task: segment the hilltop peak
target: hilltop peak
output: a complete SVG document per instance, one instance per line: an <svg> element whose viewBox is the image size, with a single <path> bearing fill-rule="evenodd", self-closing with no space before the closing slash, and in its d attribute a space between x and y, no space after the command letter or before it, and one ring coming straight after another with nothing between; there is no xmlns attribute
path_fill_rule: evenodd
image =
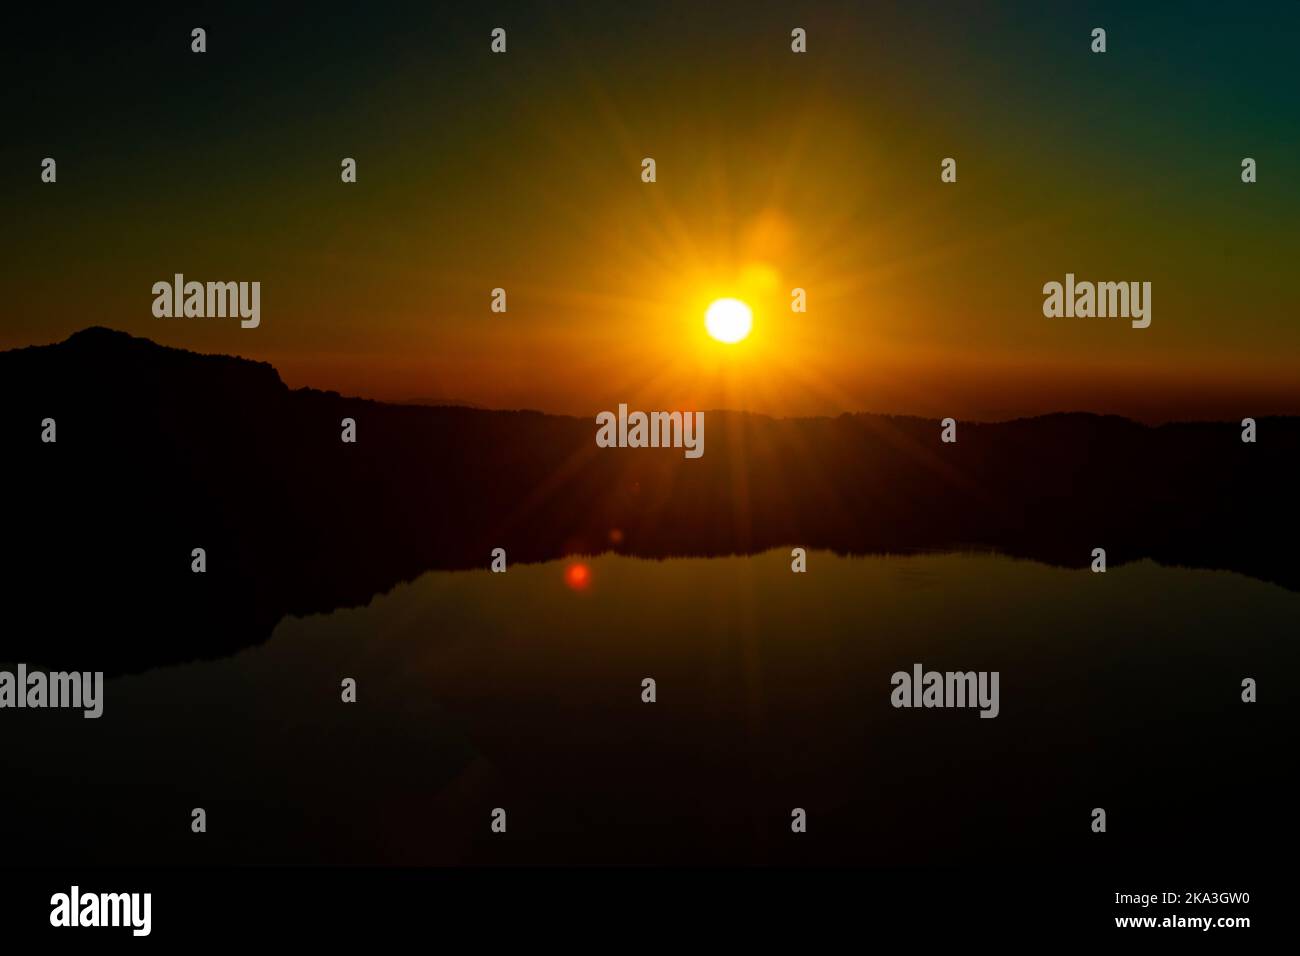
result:
<svg viewBox="0 0 1300 956"><path fill-rule="evenodd" d="M281 391L287 390L276 369L270 363L224 354L207 354L160 344L146 338L103 326L96 325L74 332L61 342L0 352L0 362L7 366L11 377L56 381L69 376L83 388L93 385L118 388L142 387L147 381L190 390L200 385L204 388L245 388Z"/></svg>
<svg viewBox="0 0 1300 956"><path fill-rule="evenodd" d="M115 341L119 342L136 341L144 343L155 344L146 339L132 335L126 332L109 328L104 326L92 326L72 333L62 344L109 342Z"/></svg>

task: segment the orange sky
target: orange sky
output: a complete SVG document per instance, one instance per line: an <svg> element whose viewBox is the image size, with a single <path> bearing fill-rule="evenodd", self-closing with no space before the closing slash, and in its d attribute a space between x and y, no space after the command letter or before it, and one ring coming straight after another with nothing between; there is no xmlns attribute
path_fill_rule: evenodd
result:
<svg viewBox="0 0 1300 956"><path fill-rule="evenodd" d="M577 19L539 8L519 20L509 56L443 35L479 24L409 22L406 14L367 19L361 44L339 23L258 22L235 49L125 67L86 47L56 80L37 77L6 153L6 313L0 347L55 341L87 325L104 324L171 345L272 361L288 383L392 400L434 399L588 415L623 402L642 407L728 407L781 415L876 411L981 419L1083 409L1153 419L1300 413L1300 313L1293 288L1300 200L1295 104L1277 96L1277 58L1259 54L1276 34L1241 15L1175 23L1137 11L1113 15L1113 31L1129 37L1102 60L1071 36L1077 24L1031 6L1014 19L961 14L945 25L898 10L865 19L849 4L810 19L811 53L792 55L781 5L756 7L743 21L694 5L666 6L653 18L594 8ZM180 271L191 279L261 281L263 321L255 331L217 320L162 320L151 316L151 285ZM1135 331L1124 320L1044 318L1041 287L1070 272L1085 280L1152 282L1152 327ZM744 343L724 347L703 335L703 309L718 296L741 296L755 308L754 332ZM40 184L34 158L54 152L61 160L58 185ZM1240 182L1240 156L1259 156L1259 182ZM339 157L357 158L358 182L339 182ZM940 182L940 159L957 158L958 182ZM789 311L792 288L807 289L807 313ZM507 289L508 313L488 310L495 287ZM657 183L640 181L643 157L657 160ZM170 83L144 82L165 66Z"/></svg>

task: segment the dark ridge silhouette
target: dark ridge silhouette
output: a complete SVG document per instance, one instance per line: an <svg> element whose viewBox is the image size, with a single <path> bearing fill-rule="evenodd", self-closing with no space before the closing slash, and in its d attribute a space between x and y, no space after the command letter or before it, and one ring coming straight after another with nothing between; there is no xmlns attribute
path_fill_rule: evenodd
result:
<svg viewBox="0 0 1300 956"><path fill-rule="evenodd" d="M1300 569L1291 552L1298 528L1294 484L1300 457L1300 417L1258 419L1259 442L1243 444L1237 423L1184 423L1150 427L1117 417L1064 413L992 424L960 423L957 444L942 444L935 420L873 415L781 420L732 412L707 412L704 457L687 461L680 449L598 449L594 420L521 412L387 404L310 389L289 390L269 364L177 350L104 328L90 328L58 344L0 352L0 435L5 451L2 485L8 507L1 569L17 623L5 628L0 659L117 672L225 654L266 639L280 618L358 605L430 569L487 568L492 548L504 547L512 563L608 550L649 557L746 553L790 545L852 553L978 548L1086 569L1093 547L1105 547L1110 565L1148 557L1165 564L1231 570L1297 589ZM208 573L191 573L191 550L205 548ZM357 421L357 444L339 439L345 416ZM57 443L41 442L42 419L56 419Z"/></svg>
<svg viewBox="0 0 1300 956"><path fill-rule="evenodd" d="M408 398L395 404L441 407L455 407L481 409L485 407L479 403L457 398L443 398L435 396L417 396Z"/></svg>

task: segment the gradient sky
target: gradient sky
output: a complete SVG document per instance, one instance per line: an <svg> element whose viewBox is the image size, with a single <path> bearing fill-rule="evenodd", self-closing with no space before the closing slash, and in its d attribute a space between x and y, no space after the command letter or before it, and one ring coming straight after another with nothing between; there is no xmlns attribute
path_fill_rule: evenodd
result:
<svg viewBox="0 0 1300 956"><path fill-rule="evenodd" d="M50 342L99 323L171 345L272 361L287 382L388 399L441 399L587 415L626 402L637 408L744 408L780 415L869 411L996 419L1056 410L1091 410L1154 419L1300 413L1300 237L1300 82L1295 78L1300 6L1185 4L991 4L703 3L679 3L313 5L294 14L234 3L99 19L35 10L5 30L6 106L0 173L4 299L0 348ZM261 280L262 327L250 331L229 320L153 318L151 286L178 271L195 280ZM1081 279L1152 281L1153 324L1137 331L1124 320L1043 318L1041 286L1069 271ZM755 333L738 347L707 340L701 314L712 297L739 294L755 306ZM208 54L189 53L191 27L208 29ZM492 27L509 30L509 53L488 52ZM359 183L339 183L341 157L357 158ZM789 289L807 288L809 312L789 312ZM1259 183L1240 183L1241 157L1259 161ZM1107 28L1109 53L1088 51L1093 26ZM39 183L42 157L58 160L58 184ZM489 312L490 289L507 289L509 313ZM940 184L939 161L957 158L958 183ZM789 52L792 27L808 30L808 54ZM658 183L640 182L641 157L657 159Z"/></svg>

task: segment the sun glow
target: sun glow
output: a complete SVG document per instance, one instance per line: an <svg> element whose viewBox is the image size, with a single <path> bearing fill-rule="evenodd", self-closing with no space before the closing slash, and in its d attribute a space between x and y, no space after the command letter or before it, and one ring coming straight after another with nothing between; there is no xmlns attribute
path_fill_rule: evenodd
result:
<svg viewBox="0 0 1300 956"><path fill-rule="evenodd" d="M752 325L752 312L749 306L735 298L723 298L715 301L708 307L705 316L706 329L713 338L723 343L735 343L744 339L749 335Z"/></svg>

